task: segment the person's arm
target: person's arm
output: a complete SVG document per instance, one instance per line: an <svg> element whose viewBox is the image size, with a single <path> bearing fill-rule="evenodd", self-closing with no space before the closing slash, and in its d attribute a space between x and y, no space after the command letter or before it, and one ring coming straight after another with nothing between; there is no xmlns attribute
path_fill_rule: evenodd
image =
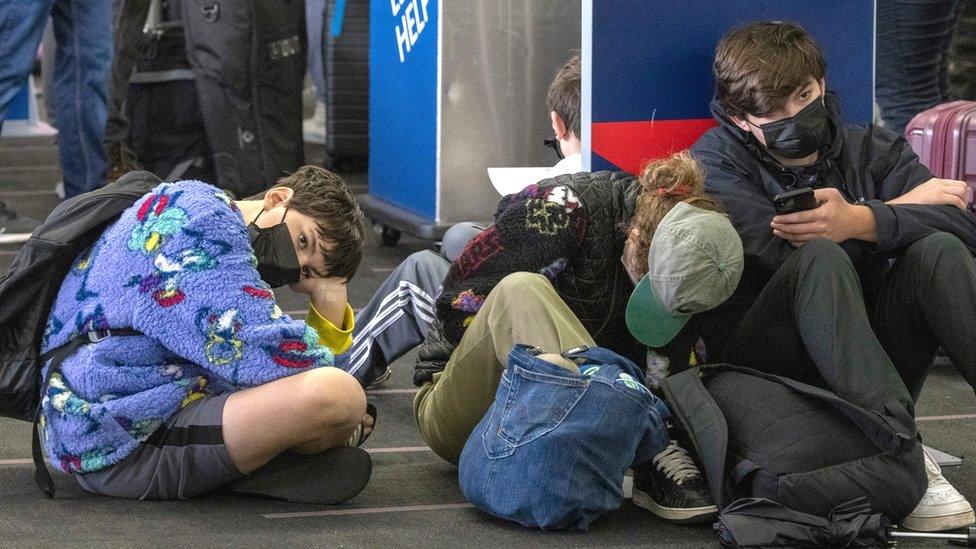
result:
<svg viewBox="0 0 976 549"><path fill-rule="evenodd" d="M346 303L342 319L338 324L333 322L318 312L314 304L310 304L309 310L306 320L307 324L317 331L320 344L330 348L334 355L338 355L349 349L353 342L354 316L353 309Z"/></svg>
<svg viewBox="0 0 976 549"><path fill-rule="evenodd" d="M785 215L778 215L773 218L771 225L774 236L784 240L795 246L799 246L808 241L818 238L823 238L839 243L851 240L858 240L869 243L878 242L877 227L872 209L866 206L849 203L837 188L823 188L814 190L816 198L820 205L813 209Z"/></svg>
<svg viewBox="0 0 976 549"><path fill-rule="evenodd" d="M354 326L354 316L353 311L347 300L347 280L333 277L304 279L292 288L297 292L309 295L310 299L309 311L305 321L315 329L319 337L320 344L329 347L336 356L346 351L352 344L352 334Z"/></svg>
<svg viewBox="0 0 976 549"><path fill-rule="evenodd" d="M227 209L195 217L183 230L179 240L173 240L157 258L156 265L165 264L171 276L175 264L183 267L168 281L181 298L158 302L154 292L141 293L141 300L133 312L133 326L180 357L209 371L211 375L235 387L255 386L299 372L333 364L333 353L320 343L316 331L303 322L282 315L270 289L261 279L255 267L246 231L232 217L238 214ZM157 277L160 273L146 273L143 277Z"/></svg>
<svg viewBox="0 0 976 549"><path fill-rule="evenodd" d="M972 253L976 254L976 218L960 202L959 195L965 191L959 185L949 184L934 178L931 173L921 162L903 137L886 130L872 127L871 140L871 168L876 181L878 199L865 201L865 205L871 208L876 221L878 252L890 256L896 255L920 238L938 231L949 232L962 240Z"/></svg>
<svg viewBox="0 0 976 549"><path fill-rule="evenodd" d="M858 204L849 204L839 190L832 188L816 189L815 194L821 205L815 209L787 215L775 215L770 224L772 237L795 247L815 238L824 238L840 243L850 240L858 240L874 244L871 251L887 256L895 256L920 238L938 231L950 232L960 238L972 251L976 251L976 221L970 213L953 206L929 204L913 205L899 203L920 196L940 196L931 189L919 189L920 185L931 179L931 173L918 160L904 139L889 133L881 132L864 140L871 153L866 156L865 176L877 181L877 198Z"/></svg>
<svg viewBox="0 0 976 549"><path fill-rule="evenodd" d="M770 225L776 213L775 208L762 185L761 176L758 172L753 173L730 158L724 158L728 154L733 154L711 134L706 134L690 149L693 155L702 165L706 174L705 191L722 205L742 240L745 255L754 257L759 264L773 272L787 259L794 249L787 241L774 236Z"/></svg>
<svg viewBox="0 0 976 549"><path fill-rule="evenodd" d="M570 187L548 180L538 185L531 185L518 194L505 197L499 205L492 225L469 242L464 251L452 264L435 305L438 318L441 322L445 339L455 345L459 342L467 326L477 313L488 294L501 279L514 272L537 272L554 279L565 267L569 258L578 248L585 234L588 219Z"/></svg>

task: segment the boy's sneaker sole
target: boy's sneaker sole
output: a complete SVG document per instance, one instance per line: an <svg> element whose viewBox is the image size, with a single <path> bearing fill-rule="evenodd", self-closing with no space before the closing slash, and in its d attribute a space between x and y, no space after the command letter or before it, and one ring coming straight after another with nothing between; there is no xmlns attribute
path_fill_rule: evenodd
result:
<svg viewBox="0 0 976 549"><path fill-rule="evenodd" d="M938 532L958 529L972 525L976 520L976 515L971 508L967 511L949 515L929 517L915 517L910 515L906 517L901 521L901 525L906 528L916 531L925 532Z"/></svg>
<svg viewBox="0 0 976 549"><path fill-rule="evenodd" d="M669 522L681 524L690 524L705 523L713 521L718 516L718 510L715 505L711 505L702 507L682 508L675 508L663 506L654 501L650 495L635 488L633 491L632 500L635 505L649 511L659 517Z"/></svg>
<svg viewBox="0 0 976 549"><path fill-rule="evenodd" d="M359 494L367 485L372 471L371 456L361 448L345 446L330 449L318 454L300 454L285 452L250 474L228 486L232 492L274 498L295 502L332 505L344 502Z"/></svg>

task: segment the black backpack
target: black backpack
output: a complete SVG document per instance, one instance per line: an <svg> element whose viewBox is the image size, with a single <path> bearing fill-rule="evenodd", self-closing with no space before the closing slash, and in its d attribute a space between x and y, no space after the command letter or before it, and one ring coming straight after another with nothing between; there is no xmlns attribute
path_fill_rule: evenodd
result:
<svg viewBox="0 0 976 549"><path fill-rule="evenodd" d="M211 162L211 154L206 135L197 92L194 73L190 70L182 24L173 14L179 14L179 7L170 0L167 15L149 32L129 82L129 93L124 104L129 121L128 144L146 170L160 175L167 180L184 179L197 179L203 181L215 181L216 177Z"/></svg>
<svg viewBox="0 0 976 549"><path fill-rule="evenodd" d="M57 206L16 255L9 270L0 280L0 416L35 422L39 419L42 387L46 381L41 379L41 370L47 360L58 361L69 355L81 345L112 334L135 333L130 330L114 330L110 333L84 334L75 338L69 343L42 356L40 352L41 342L49 314L62 282L78 255L97 240L108 225L117 219L121 213L162 181L148 172L131 172L103 188L66 200ZM36 471L35 478L47 496L53 497L53 485L43 461L37 429L35 424L33 448Z"/></svg>
<svg viewBox="0 0 976 549"><path fill-rule="evenodd" d="M890 401L882 412L868 410L855 405L826 390L782 377L730 365L709 365L688 370L663 380L663 389L673 413L689 435L701 459L713 497L720 509L734 500L745 497L766 498L803 513L826 517L832 509L861 497L866 498L872 513L881 513L896 521L912 512L928 487L921 446L912 416L903 406Z"/></svg>

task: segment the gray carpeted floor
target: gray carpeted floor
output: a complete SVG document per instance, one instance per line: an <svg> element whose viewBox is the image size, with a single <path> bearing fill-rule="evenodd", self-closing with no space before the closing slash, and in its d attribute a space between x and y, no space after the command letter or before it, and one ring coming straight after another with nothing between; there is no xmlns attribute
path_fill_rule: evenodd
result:
<svg viewBox="0 0 976 549"><path fill-rule="evenodd" d="M41 546L160 546L183 547L220 546L420 546L443 547L470 546L568 546L719 547L709 528L671 526L627 503L596 522L588 533L541 533L487 517L466 505L456 483L456 470L427 451L412 421L411 403L415 389L411 382L414 352L395 363L392 379L368 397L379 409L379 427L366 446L374 455L374 476L365 491L345 506L324 507L216 494L185 502L138 502L88 496L67 477L58 477L58 498L46 500L33 484L29 424L0 419L0 547ZM918 405L919 424L926 443L953 454L976 458L976 398L951 366L937 366L932 373ZM42 218L58 201L52 189L60 177L51 141L0 142L0 198L23 214ZM397 248L382 248L376 239L371 240L363 265L351 285L350 302L360 308L395 265L410 253L425 248L427 244L405 236ZM968 458L962 466L945 470L945 475L965 494L976 501L976 462ZM284 309L302 317L307 304L286 290L277 294ZM17 247L0 245L0 273L8 266ZM365 176L357 173L346 177L359 191L364 190ZM902 542L903 547L922 546Z"/></svg>

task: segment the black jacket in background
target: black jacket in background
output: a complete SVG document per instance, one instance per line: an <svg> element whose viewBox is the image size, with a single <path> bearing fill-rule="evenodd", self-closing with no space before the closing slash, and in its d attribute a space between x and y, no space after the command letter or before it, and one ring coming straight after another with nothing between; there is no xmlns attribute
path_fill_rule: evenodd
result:
<svg viewBox="0 0 976 549"><path fill-rule="evenodd" d="M959 238L976 255L976 220L972 214L950 206L910 205L888 205L884 202L902 195L933 176L921 163L904 138L888 130L872 125L859 126L842 122L836 95L828 91L825 100L832 128L832 141L813 166L800 168L783 168L753 136L734 125L716 100L712 101L711 110L719 126L708 131L690 149L706 170L706 191L722 203L742 239L745 256L745 269L739 288L726 304L710 314L700 315L705 322L722 316L722 326L703 330L710 361L720 360L729 336L771 276L795 249L790 243L773 235L769 224L776 213L772 201L775 194L808 186L816 188L835 187L851 202L871 207L877 222L877 244L851 240L842 244L857 269L870 310L890 259L897 256L918 239L939 231L949 232ZM682 348L696 335L686 333L674 343ZM722 340L718 346L709 340Z"/></svg>
<svg viewBox="0 0 976 549"><path fill-rule="evenodd" d="M471 310L458 308L455 301L462 295L486 296L501 279L514 272L542 272L547 274L557 292L591 335L598 345L609 348L639 364L644 364L646 348L630 335L625 323L625 311L633 286L620 261L626 237L626 230L633 215L640 186L635 177L627 173L603 171L594 173L584 172L543 180L521 193L504 197L498 206L492 226L469 243L460 257L452 265L436 302L437 317L419 351L414 380L417 385L431 380L433 373L443 369L464 332L466 319L474 314ZM579 206L558 229L543 234L527 225L541 220L535 214L548 193L564 187L570 188Z"/></svg>

